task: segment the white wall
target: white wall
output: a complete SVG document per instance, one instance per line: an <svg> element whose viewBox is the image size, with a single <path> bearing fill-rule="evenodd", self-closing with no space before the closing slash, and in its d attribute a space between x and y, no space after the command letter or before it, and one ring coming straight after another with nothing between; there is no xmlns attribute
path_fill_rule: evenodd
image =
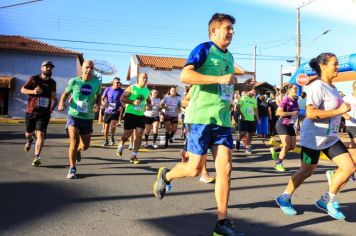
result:
<svg viewBox="0 0 356 236"><path fill-rule="evenodd" d="M69 79L76 76L80 70L80 64L76 55L68 55L62 56L24 53L8 52L0 52L0 75L7 76L11 76L15 77L15 88L9 90L9 98L8 115L11 117L24 117L25 115L28 96L24 95L20 93L21 88L30 76L42 73L41 72L41 63L45 60L51 60L55 66L52 77L57 83L57 93L58 99L65 88ZM60 112L55 111L51 116L55 118L66 117L67 112Z"/></svg>
<svg viewBox="0 0 356 236"><path fill-rule="evenodd" d="M164 70L154 70L153 68L147 67L140 67L139 69L139 73L143 72L147 73L148 77L148 84L169 85L167 86L176 85L178 86L178 94L179 94L183 97L184 93L184 89L185 85L181 83L179 79L181 72L181 70L179 70L175 69L166 71Z"/></svg>

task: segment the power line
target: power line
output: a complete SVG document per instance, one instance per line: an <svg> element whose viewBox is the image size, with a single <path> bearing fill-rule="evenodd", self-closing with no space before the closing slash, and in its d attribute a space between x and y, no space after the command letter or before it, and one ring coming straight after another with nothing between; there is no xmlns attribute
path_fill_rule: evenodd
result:
<svg viewBox="0 0 356 236"><path fill-rule="evenodd" d="M3 9L13 7L22 5L29 4L41 1L44 1L42 0L31 0L33 1L29 1L21 3L9 5L0 7L0 9Z"/></svg>

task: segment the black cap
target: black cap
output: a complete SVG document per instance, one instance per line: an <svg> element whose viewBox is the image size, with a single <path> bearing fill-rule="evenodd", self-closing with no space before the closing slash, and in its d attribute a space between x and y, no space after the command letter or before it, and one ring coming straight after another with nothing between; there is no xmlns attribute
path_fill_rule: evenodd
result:
<svg viewBox="0 0 356 236"><path fill-rule="evenodd" d="M48 65L53 67L54 68L55 67L53 63L50 61L44 61L41 66L43 67L44 66L48 66Z"/></svg>

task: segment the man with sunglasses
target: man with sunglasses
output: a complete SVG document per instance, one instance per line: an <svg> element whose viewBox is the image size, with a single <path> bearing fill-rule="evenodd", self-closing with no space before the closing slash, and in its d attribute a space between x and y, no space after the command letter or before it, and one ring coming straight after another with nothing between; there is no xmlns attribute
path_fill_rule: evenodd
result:
<svg viewBox="0 0 356 236"><path fill-rule="evenodd" d="M111 145L115 145L115 139L114 139L117 123L118 121L121 108L121 103L120 98L124 91L121 87L120 78L116 77L115 77L112 82L113 84L105 89L101 98L101 105L105 108L104 119L104 134L105 140L102 146L108 146L109 142L108 138L110 126L111 126Z"/></svg>

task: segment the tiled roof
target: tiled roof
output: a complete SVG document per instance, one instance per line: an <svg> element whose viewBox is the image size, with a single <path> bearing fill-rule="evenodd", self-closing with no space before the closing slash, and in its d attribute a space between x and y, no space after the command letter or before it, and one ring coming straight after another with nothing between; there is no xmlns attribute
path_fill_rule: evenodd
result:
<svg viewBox="0 0 356 236"><path fill-rule="evenodd" d="M166 70L179 69L183 69L186 59L182 58L166 57L153 56L139 55L135 55L138 60L141 67L150 67L156 69Z"/></svg>
<svg viewBox="0 0 356 236"><path fill-rule="evenodd" d="M157 70L163 70L182 69L184 67L186 60L185 58L165 57L154 56L140 55L135 55L138 60L140 66L143 67L149 67L153 68ZM235 74L242 75L253 74L253 72L246 71L245 69L240 66L236 64L234 65L235 73Z"/></svg>
<svg viewBox="0 0 356 236"><path fill-rule="evenodd" d="M11 50L27 52L35 52L53 54L61 54L74 55L72 54L78 55L79 58L82 59L82 53L75 51L69 50L51 45L40 41L28 38L22 36L18 36L0 35L0 50Z"/></svg>

